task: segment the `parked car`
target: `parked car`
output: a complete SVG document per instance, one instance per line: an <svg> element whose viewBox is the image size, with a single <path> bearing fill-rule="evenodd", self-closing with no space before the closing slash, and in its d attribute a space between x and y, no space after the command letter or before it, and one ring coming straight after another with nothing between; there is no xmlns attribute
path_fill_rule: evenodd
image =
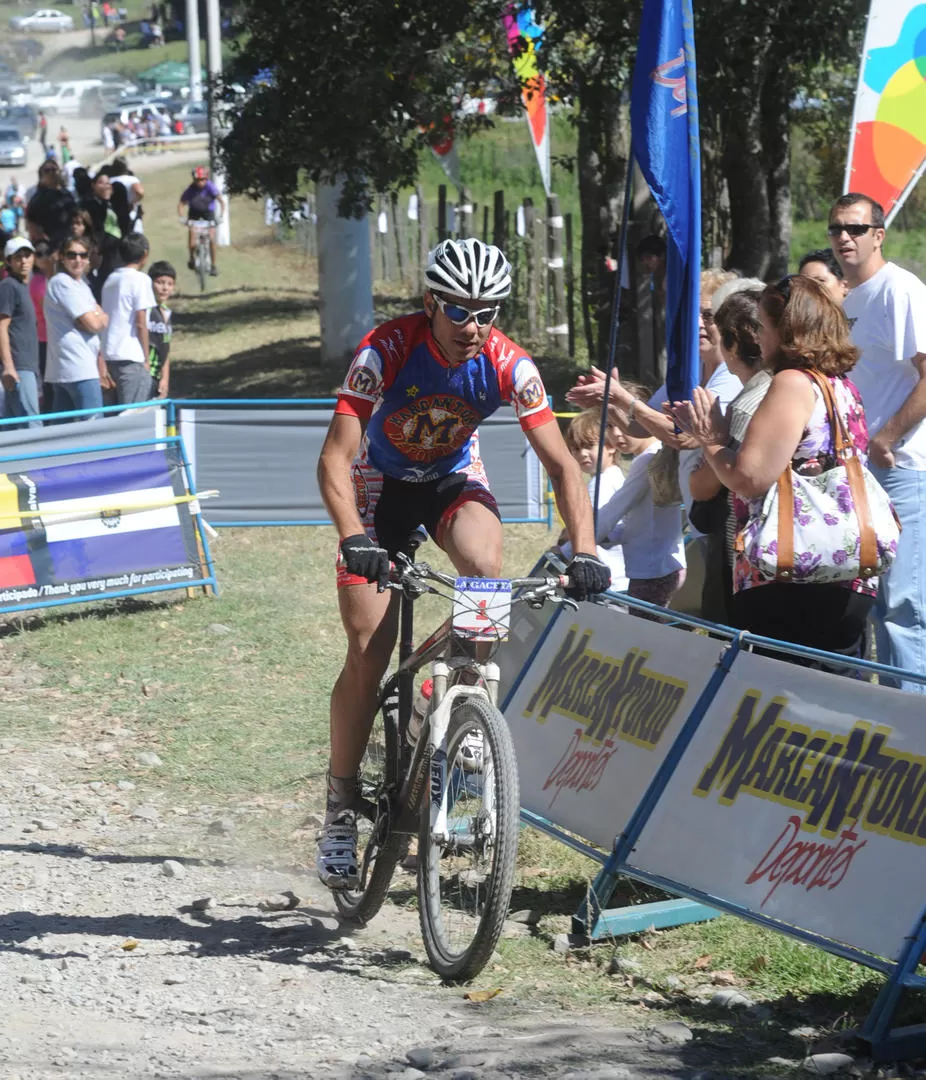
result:
<svg viewBox="0 0 926 1080"><path fill-rule="evenodd" d="M183 125L183 134L197 134L208 133L209 128L208 105L204 102L186 102L174 114L175 121L179 120Z"/></svg>
<svg viewBox="0 0 926 1080"><path fill-rule="evenodd" d="M120 110L124 92L117 86L104 85L97 87L92 87L85 90L81 96L79 106L79 114L83 117L98 117L108 112Z"/></svg>
<svg viewBox="0 0 926 1080"><path fill-rule="evenodd" d="M74 30L74 22L73 17L57 9L38 9L27 15L11 17L9 25L12 30L22 32L62 32Z"/></svg>
<svg viewBox="0 0 926 1080"><path fill-rule="evenodd" d="M0 108L0 125L6 127L15 126L23 138L27 140L34 138L36 134L38 123L37 111L32 105L10 105Z"/></svg>
<svg viewBox="0 0 926 1080"><path fill-rule="evenodd" d="M0 128L0 165L9 166L22 166L26 164L27 152L24 140L19 130L15 127L4 126Z"/></svg>
<svg viewBox="0 0 926 1080"><path fill-rule="evenodd" d="M81 98L86 90L103 85L98 79L85 79L63 82L53 88L53 92L49 94L42 94L34 96L34 105L48 114L79 115Z"/></svg>

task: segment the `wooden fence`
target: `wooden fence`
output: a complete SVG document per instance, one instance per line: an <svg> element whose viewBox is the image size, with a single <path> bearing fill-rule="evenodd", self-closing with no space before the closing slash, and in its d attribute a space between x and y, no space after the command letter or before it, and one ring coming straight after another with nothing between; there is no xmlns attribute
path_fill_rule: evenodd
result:
<svg viewBox="0 0 926 1080"><path fill-rule="evenodd" d="M442 239L475 237L503 248L513 267L513 291L505 306L505 331L538 351L576 357L576 316L581 321L576 264L578 242L571 214L561 215L557 196L549 196L543 206L535 206L530 197L513 204L504 191L496 191L491 204L448 201L446 185L439 187L437 202L426 202L419 190L406 197L380 196L369 218L373 277L378 286L393 286L410 295L422 292L422 276L428 253ZM310 198L300 218L288 226L276 221L277 237L299 243L310 258L318 254L314 209Z"/></svg>

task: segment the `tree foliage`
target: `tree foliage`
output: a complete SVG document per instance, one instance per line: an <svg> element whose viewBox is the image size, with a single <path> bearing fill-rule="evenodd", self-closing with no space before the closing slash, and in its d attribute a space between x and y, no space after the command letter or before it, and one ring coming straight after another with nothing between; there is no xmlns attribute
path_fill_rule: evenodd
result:
<svg viewBox="0 0 926 1080"><path fill-rule="evenodd" d="M501 0L332 0L302 11L283 0L245 0L244 42L227 78L244 82L263 69L273 75L240 109L232 131L222 140L221 153L232 191L272 195L285 206L306 181L345 178L343 210L360 214L377 193L413 184L427 143L448 132L454 105L464 91L490 86L506 110L518 109L518 94L501 25ZM695 0L705 215L705 249L719 248L738 270L763 276L781 273L786 266L792 213L790 182L791 124L797 105L808 122L808 138L831 141L834 110L826 105L833 73L857 66L868 0L834 0L814 5L802 0ZM605 319L610 286L605 257L616 249L619 206L630 155L626 109L641 0L534 0L533 7L545 30L541 58L552 97L573 103L577 126L576 163L583 217L583 290L591 316ZM465 135L487 121L483 116L455 116L456 134ZM836 155L830 155L826 182L836 183Z"/></svg>

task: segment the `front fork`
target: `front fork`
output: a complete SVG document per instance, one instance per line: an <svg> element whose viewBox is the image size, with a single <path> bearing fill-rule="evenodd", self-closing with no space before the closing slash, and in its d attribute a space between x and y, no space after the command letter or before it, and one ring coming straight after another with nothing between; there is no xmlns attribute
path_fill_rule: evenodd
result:
<svg viewBox="0 0 926 1080"><path fill-rule="evenodd" d="M428 738L430 773L430 830L432 841L447 843L450 839L447 821L450 808L448 804L448 739L449 723L454 701L460 697L486 694L493 705L496 699L500 673L498 666L491 662L481 665L485 689L463 684L455 684L447 688L451 669L446 661L440 660L432 664L432 678L433 682L432 707L429 715Z"/></svg>

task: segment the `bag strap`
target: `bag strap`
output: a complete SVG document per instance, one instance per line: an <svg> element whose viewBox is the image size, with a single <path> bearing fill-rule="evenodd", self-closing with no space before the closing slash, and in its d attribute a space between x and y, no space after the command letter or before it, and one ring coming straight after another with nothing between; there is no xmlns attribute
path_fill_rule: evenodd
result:
<svg viewBox="0 0 926 1080"><path fill-rule="evenodd" d="M834 453L837 459L841 461L845 458L847 449L855 447L845 425L842 415L838 408L833 387L829 378L814 370L803 369L820 390L826 410L828 421L833 438Z"/></svg>
<svg viewBox="0 0 926 1080"><path fill-rule="evenodd" d="M794 502L792 472L790 463L781 475L778 481L778 541L776 580L786 582L793 580L794 570Z"/></svg>

